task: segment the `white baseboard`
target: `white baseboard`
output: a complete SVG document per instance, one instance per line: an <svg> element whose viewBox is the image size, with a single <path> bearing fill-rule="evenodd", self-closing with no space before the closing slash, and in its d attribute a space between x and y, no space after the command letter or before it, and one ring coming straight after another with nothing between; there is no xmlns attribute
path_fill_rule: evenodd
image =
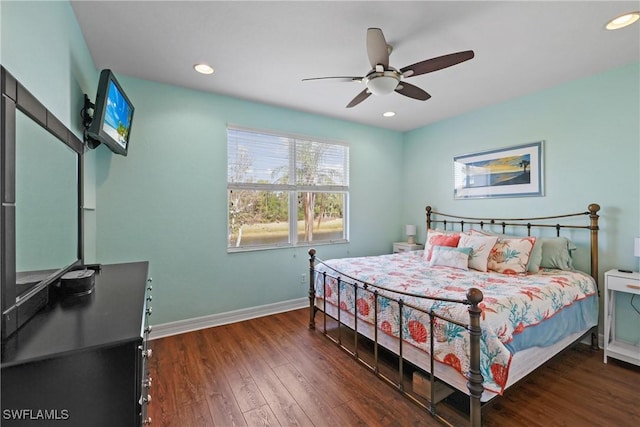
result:
<svg viewBox="0 0 640 427"><path fill-rule="evenodd" d="M292 300L232 311L172 322L156 325L152 325L152 330L149 336L151 340L208 328L242 321L265 316L307 307L309 306L309 298L301 298Z"/></svg>

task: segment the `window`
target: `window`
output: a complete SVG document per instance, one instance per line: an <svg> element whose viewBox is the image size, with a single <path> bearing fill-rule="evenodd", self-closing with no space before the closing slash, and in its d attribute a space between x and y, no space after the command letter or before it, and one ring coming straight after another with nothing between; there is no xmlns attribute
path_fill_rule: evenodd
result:
<svg viewBox="0 0 640 427"><path fill-rule="evenodd" d="M347 241L348 231L347 217L349 181L349 147L346 143L325 141L303 137L253 130L229 126L227 131L228 203L228 251L343 242Z"/></svg>

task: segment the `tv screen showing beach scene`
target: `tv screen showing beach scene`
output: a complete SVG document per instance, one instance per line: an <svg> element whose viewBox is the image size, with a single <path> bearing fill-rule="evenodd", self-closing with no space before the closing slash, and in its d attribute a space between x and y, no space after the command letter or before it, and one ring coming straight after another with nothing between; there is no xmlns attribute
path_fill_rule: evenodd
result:
<svg viewBox="0 0 640 427"><path fill-rule="evenodd" d="M127 101L114 82L110 79L106 107L103 124L103 131L124 149L126 150L129 138L129 134L133 112L133 108Z"/></svg>

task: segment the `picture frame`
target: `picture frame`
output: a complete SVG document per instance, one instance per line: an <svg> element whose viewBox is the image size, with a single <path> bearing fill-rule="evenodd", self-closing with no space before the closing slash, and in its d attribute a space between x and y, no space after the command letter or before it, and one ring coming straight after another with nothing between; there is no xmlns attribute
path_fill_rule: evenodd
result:
<svg viewBox="0 0 640 427"><path fill-rule="evenodd" d="M518 197L543 196L543 140L531 143L469 154L454 157L454 199L492 198L497 197Z"/></svg>

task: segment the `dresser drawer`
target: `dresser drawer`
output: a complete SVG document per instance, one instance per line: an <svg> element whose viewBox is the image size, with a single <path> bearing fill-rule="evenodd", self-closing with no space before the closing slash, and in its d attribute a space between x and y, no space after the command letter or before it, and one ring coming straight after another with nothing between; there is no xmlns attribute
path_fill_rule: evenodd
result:
<svg viewBox="0 0 640 427"><path fill-rule="evenodd" d="M630 278L619 277L613 276L608 276L606 285L608 290L612 290L635 294L640 294L640 281Z"/></svg>

